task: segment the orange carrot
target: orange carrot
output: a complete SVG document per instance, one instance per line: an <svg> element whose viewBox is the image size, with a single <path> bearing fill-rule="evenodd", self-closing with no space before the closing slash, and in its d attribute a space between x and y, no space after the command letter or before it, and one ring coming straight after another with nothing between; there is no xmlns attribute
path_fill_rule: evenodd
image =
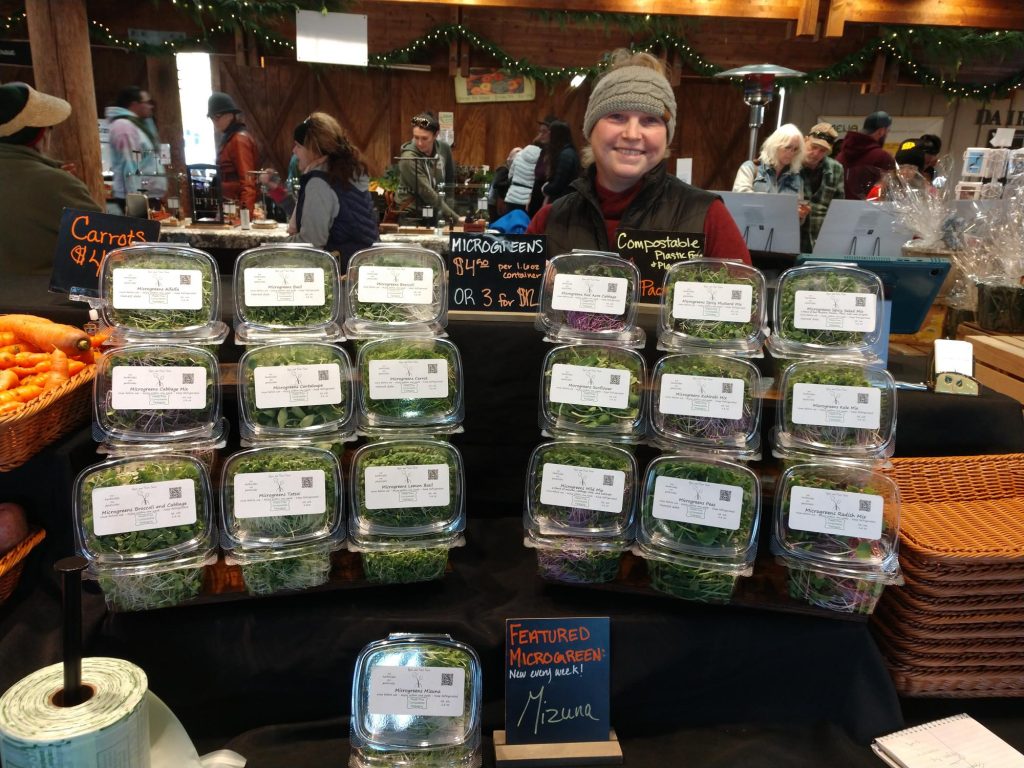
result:
<svg viewBox="0 0 1024 768"><path fill-rule="evenodd" d="M103 345L103 344L110 336L113 332L114 328L113 326L105 326L90 337L90 341L93 348L97 348Z"/></svg>
<svg viewBox="0 0 1024 768"><path fill-rule="evenodd" d="M9 369L0 371L0 390L8 390L17 387L19 383L19 376Z"/></svg>
<svg viewBox="0 0 1024 768"><path fill-rule="evenodd" d="M33 316L19 315L0 315L0 332L7 331L15 333L18 338L34 345L44 352L49 352L58 348L66 354L71 354L89 349L91 343L88 335L80 329L68 325L60 324Z"/></svg>
<svg viewBox="0 0 1024 768"><path fill-rule="evenodd" d="M69 368L67 355L58 349L51 352L51 369L47 375L43 387L44 390L53 388L63 384L69 380Z"/></svg>
<svg viewBox="0 0 1024 768"><path fill-rule="evenodd" d="M5 416L24 407L24 403L13 401L0 404L0 417Z"/></svg>
<svg viewBox="0 0 1024 768"><path fill-rule="evenodd" d="M69 359L82 362L84 364L90 364L95 362L95 355L94 348L89 349L73 355L69 355Z"/></svg>
<svg viewBox="0 0 1024 768"><path fill-rule="evenodd" d="M34 366L16 366L6 369L13 372L20 378L37 374L48 373L51 369L52 363L49 359L40 362Z"/></svg>
<svg viewBox="0 0 1024 768"><path fill-rule="evenodd" d="M12 390L0 391L0 404L8 402L27 402L37 397L43 392L43 388L35 384L24 384Z"/></svg>
<svg viewBox="0 0 1024 768"><path fill-rule="evenodd" d="M30 353L22 352L12 355L4 354L0 354L0 368L21 367L33 367L43 362L50 360L50 355L46 353Z"/></svg>
<svg viewBox="0 0 1024 768"><path fill-rule="evenodd" d="M68 373L69 377L72 377L86 368L87 364L86 362L78 359L68 359Z"/></svg>
<svg viewBox="0 0 1024 768"><path fill-rule="evenodd" d="M0 345L9 345L17 343L18 340L14 333L7 331L3 332L0 332Z"/></svg>
<svg viewBox="0 0 1024 768"><path fill-rule="evenodd" d="M0 346L0 353L5 353L16 354L23 351L27 351L23 342L21 343L16 343Z"/></svg>

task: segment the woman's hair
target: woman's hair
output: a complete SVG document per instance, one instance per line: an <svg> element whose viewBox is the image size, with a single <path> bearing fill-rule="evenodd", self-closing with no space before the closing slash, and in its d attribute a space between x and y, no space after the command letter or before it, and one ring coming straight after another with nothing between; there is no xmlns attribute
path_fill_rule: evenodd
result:
<svg viewBox="0 0 1024 768"><path fill-rule="evenodd" d="M424 111L414 116L411 120L412 125L431 132L435 134L439 131L440 125L438 120L432 111Z"/></svg>
<svg viewBox="0 0 1024 768"><path fill-rule="evenodd" d="M780 151L794 140L798 142L799 148L789 165L790 170L794 173L799 172L805 152L804 137L800 129L792 123L788 123L781 126L763 142L759 158L759 163L773 168L777 165Z"/></svg>
<svg viewBox="0 0 1024 768"><path fill-rule="evenodd" d="M368 169L359 152L346 138L339 123L331 116L322 112L314 112L294 130L294 139L316 156L323 156L326 160L326 173L330 179L346 187L362 176L368 175Z"/></svg>
<svg viewBox="0 0 1024 768"><path fill-rule="evenodd" d="M549 138L546 162L548 177L550 178L553 173L557 163L558 156L563 149L567 147L575 149L570 128L564 121L554 120L549 125Z"/></svg>

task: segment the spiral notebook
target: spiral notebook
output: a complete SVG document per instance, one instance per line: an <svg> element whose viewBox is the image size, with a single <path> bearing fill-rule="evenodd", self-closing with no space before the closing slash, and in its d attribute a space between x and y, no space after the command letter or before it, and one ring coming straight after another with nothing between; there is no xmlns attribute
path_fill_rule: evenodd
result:
<svg viewBox="0 0 1024 768"><path fill-rule="evenodd" d="M881 759L894 768L1024 768L1024 755L966 713L960 714L880 737L873 742L872 749Z"/></svg>

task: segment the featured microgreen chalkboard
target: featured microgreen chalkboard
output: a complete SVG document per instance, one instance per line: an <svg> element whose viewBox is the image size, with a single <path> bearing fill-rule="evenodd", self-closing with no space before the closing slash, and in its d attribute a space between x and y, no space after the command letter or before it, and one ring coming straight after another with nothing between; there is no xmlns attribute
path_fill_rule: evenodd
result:
<svg viewBox="0 0 1024 768"><path fill-rule="evenodd" d="M98 281L102 259L108 251L144 242L155 242L159 239L160 225L158 221L65 208L61 217L54 257L54 265L49 287L50 291L68 293L72 288L81 289L82 294L98 296Z"/></svg>
<svg viewBox="0 0 1024 768"><path fill-rule="evenodd" d="M633 261L639 269L641 275L640 290L640 302L650 304L660 303L665 272L675 263L703 257L705 238L704 233L687 233L626 229L619 229L616 233L615 251L623 258Z"/></svg>
<svg viewBox="0 0 1024 768"><path fill-rule="evenodd" d="M608 741L610 728L609 693L610 650L608 617L506 619L506 670L505 701L506 743L515 744Z"/></svg>
<svg viewBox="0 0 1024 768"><path fill-rule="evenodd" d="M540 282L546 265L546 238L542 235L523 235L488 233L451 233L448 262L449 276L449 309L495 312L536 312L539 305Z"/></svg>

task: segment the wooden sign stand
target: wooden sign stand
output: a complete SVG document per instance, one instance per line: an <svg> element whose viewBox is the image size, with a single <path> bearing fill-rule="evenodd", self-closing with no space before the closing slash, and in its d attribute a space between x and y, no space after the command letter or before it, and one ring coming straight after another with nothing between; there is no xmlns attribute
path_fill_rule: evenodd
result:
<svg viewBox="0 0 1024 768"><path fill-rule="evenodd" d="M619 765L623 763L623 755L615 731L611 729L608 741L554 743L507 744L505 740L507 733L503 730L496 730L493 735L495 751L495 763L499 768L503 766L521 768L528 768L534 766L578 766Z"/></svg>

